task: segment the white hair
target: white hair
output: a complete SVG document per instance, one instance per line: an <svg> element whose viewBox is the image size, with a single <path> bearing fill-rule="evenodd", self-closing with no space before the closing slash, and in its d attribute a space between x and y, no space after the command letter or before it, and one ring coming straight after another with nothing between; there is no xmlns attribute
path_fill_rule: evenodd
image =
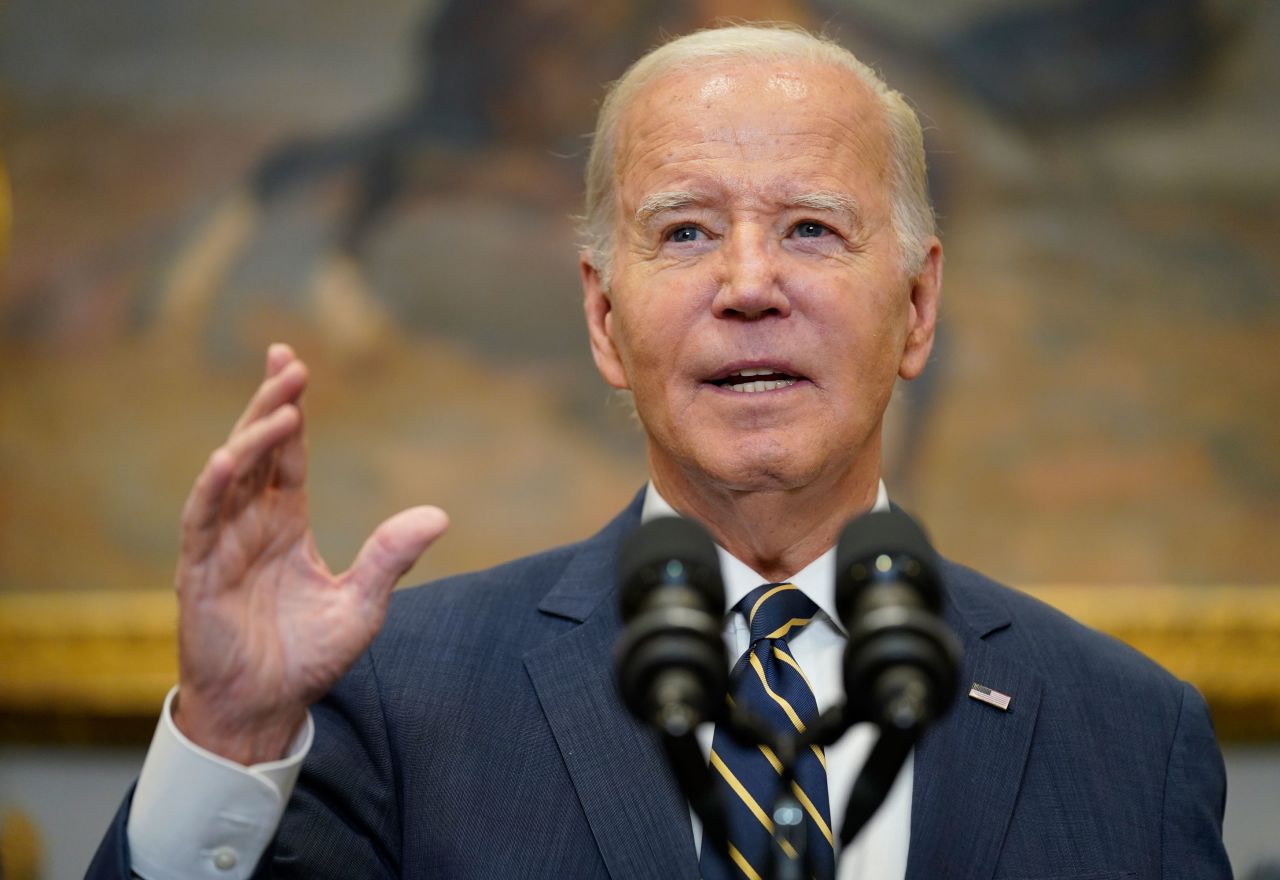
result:
<svg viewBox="0 0 1280 880"><path fill-rule="evenodd" d="M587 165L585 212L581 219L586 248L607 289L612 267L616 213L616 150L620 119L631 102L650 83L668 74L726 60L766 61L792 59L836 66L854 74L881 102L888 132L891 221L907 275L915 275L924 263L926 239L935 234L935 216L928 197L922 132L918 117L900 93L888 87L877 73L840 45L794 25L757 23L705 29L667 42L640 58L608 89L598 116Z"/></svg>

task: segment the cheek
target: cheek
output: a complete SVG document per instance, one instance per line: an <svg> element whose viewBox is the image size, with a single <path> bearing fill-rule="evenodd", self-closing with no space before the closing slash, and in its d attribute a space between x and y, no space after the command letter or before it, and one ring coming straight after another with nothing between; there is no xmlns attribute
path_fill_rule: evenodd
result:
<svg viewBox="0 0 1280 880"><path fill-rule="evenodd" d="M805 299L802 307L815 339L815 353L827 363L826 377L838 400L845 401L852 407L865 406L871 396L887 395L899 368L905 335L905 310L898 291L887 285L884 279L871 278L859 272L834 279L816 295Z"/></svg>
<svg viewBox="0 0 1280 880"><path fill-rule="evenodd" d="M624 312L615 309L612 336L627 384L639 403L651 396L650 392L660 364L663 340L655 337L654 333L635 309Z"/></svg>
<svg viewBox="0 0 1280 880"><path fill-rule="evenodd" d="M656 290L630 299L626 308L616 314L615 325L623 359L629 370L639 370L643 376L632 375L632 379L645 379L653 382L663 380L685 362L697 337L697 312L691 305L691 299Z"/></svg>
<svg viewBox="0 0 1280 880"><path fill-rule="evenodd" d="M871 266L865 270L844 273L828 288L830 295L827 305L851 334L867 340L885 340L900 333L905 324L906 309L909 304L908 290L896 273L873 271Z"/></svg>

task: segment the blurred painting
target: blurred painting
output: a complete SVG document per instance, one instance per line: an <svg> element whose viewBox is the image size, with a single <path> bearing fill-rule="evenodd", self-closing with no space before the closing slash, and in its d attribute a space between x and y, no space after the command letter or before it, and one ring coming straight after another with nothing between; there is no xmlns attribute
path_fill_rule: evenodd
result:
<svg viewBox="0 0 1280 880"><path fill-rule="evenodd" d="M413 581L483 566L592 533L644 483L644 435L594 372L580 313L575 227L588 134L603 86L652 43L727 15L801 22L840 39L911 97L926 123L933 189L948 259L939 347L925 378L902 389L891 409L885 479L891 496L923 518L942 552L1016 584L1249 584L1274 582L1280 561L1280 217L1280 7L1270 3L1149 0L699 3L537 0L173 4L147 0L98 4L12 0L0 7L0 150L12 197L0 290L0 592L167 589L175 556L177 517L189 484L253 390L269 341L289 341L313 368L308 398L311 504L321 553L342 568L377 521L409 504L436 503L450 512L454 527L408 578Z"/></svg>

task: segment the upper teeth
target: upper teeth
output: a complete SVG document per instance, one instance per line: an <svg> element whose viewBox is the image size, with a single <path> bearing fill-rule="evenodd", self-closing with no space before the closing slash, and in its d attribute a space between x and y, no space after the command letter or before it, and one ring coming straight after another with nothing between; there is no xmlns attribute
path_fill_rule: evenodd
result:
<svg viewBox="0 0 1280 880"><path fill-rule="evenodd" d="M795 384L796 379L790 377L778 379L734 382L736 378L749 379L753 377L771 375L782 375L775 369L764 367L758 368L747 368L736 370L727 377L724 387L736 392L754 392L769 391Z"/></svg>

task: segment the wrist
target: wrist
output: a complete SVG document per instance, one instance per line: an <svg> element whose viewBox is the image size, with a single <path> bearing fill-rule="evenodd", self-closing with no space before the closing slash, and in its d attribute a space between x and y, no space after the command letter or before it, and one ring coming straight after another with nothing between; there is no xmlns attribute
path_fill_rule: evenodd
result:
<svg viewBox="0 0 1280 880"><path fill-rule="evenodd" d="M177 730L192 743L214 754L247 767L283 758L306 719L306 706L274 707L264 712L220 712L196 696L179 688L172 705L172 721Z"/></svg>

